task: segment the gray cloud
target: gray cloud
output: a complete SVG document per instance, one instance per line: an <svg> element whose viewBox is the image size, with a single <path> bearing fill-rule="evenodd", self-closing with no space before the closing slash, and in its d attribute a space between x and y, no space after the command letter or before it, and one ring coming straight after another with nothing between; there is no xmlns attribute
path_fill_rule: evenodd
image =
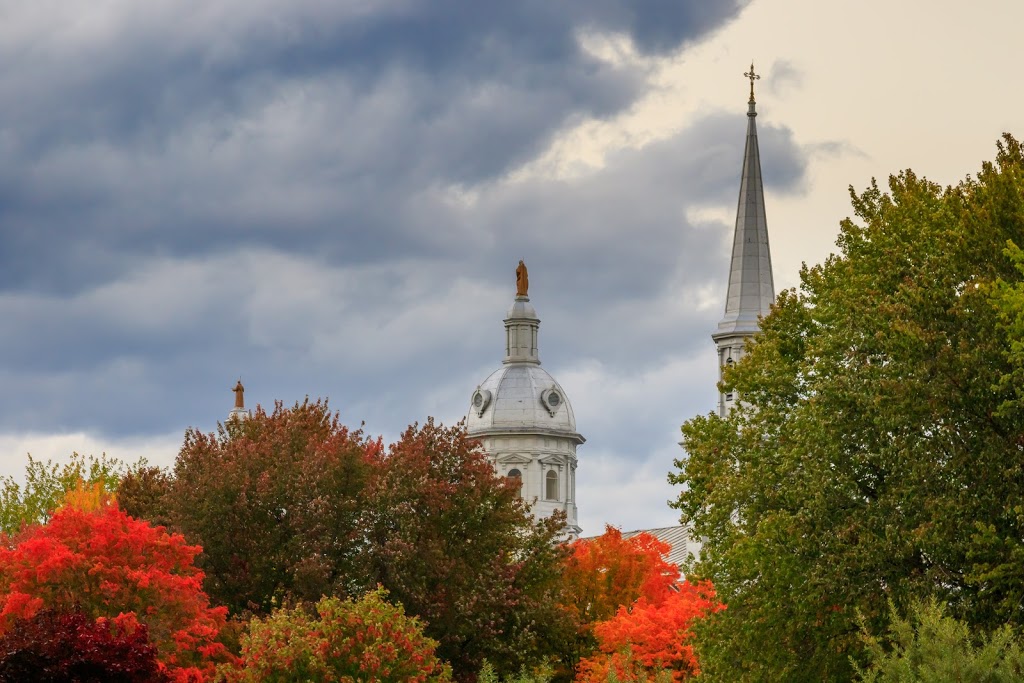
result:
<svg viewBox="0 0 1024 683"><path fill-rule="evenodd" d="M583 32L626 33L644 53L664 52L696 38L735 15L742 3L658 2L603 1L496 3L443 2L325 3L308 0L288 4L224 0L214 4L154 2L144 10L127 1L103 5L21 4L5 18L4 78L0 79L0 149L8 162L0 178L0 288L32 287L66 292L113 276L124 267L124 255L189 254L234 247L239 241L327 256L338 264L392 258L396 252L448 251L453 240L433 240L417 221L425 191L449 183L473 184L496 178L534 156L573 117L612 115L632 103L644 90L644 76L633 67L608 64L584 52L577 39Z"/></svg>
<svg viewBox="0 0 1024 683"><path fill-rule="evenodd" d="M742 92L734 112L704 112L671 138L611 154L603 168L567 179L517 178L510 173L541 154L560 131L588 117L613 117L648 91L647 74L635 65L603 62L581 48L580 35L623 34L646 56L677 50L731 19L743 4L645 0L496 3L388 1L337 3L222 0L214 3L154 1L141 10L127 0L90 7L41 0L17 5L0 30L0 56L9 67L0 77L0 150L9 161L0 171L0 432L21 432L125 435L165 435L190 424L209 430L231 405L234 378L244 377L249 405L328 395L347 421L395 437L407 423L433 414L450 421L461 417L472 388L501 361L503 314L511 300L514 262L523 257L531 267L531 294L542 319L541 356L576 401L579 423L604 470L620 472L615 457L643 465L632 472L667 471L682 419L710 407L713 362L708 333L719 316L732 225L686 219L691 206L735 206L745 123ZM765 178L778 192L800 192L807 157L787 129L759 122ZM628 490L648 490L639 479Z"/></svg>
<svg viewBox="0 0 1024 683"><path fill-rule="evenodd" d="M771 66L767 80L767 84L771 92L777 95L782 93L789 88L799 88L802 86L804 77L803 71L789 60L776 60Z"/></svg>
<svg viewBox="0 0 1024 683"><path fill-rule="evenodd" d="M645 372L671 354L701 352L720 311L696 306L701 288L722 288L732 227L719 224L691 226L683 215L690 204L734 203L745 118L741 113L701 118L676 137L615 155L603 169L566 181L525 180L492 184L480 190L472 202L448 205L441 215L426 208L416 221L447 221L455 234L477 232L470 248L453 244L449 254L396 255L391 260L339 265L326 258L264 246L244 246L197 255L133 258L118 279L81 289L71 296L31 291L11 292L0 299L0 318L9 322L0 333L0 357L7 359L6 398L0 396L0 425L39 429L55 423L68 430L103 425L117 433L167 429L172 425L220 417L226 378L243 373L253 387L275 388L264 400L326 394L387 430L417 417L417 398L454 376L465 377L467 392L478 381L469 372L500 361L501 319L509 302L514 262L523 256L532 267L534 300L544 320L543 357L555 368L588 359L628 372ZM799 187L805 163L788 130L761 126L761 144L773 184L783 189Z"/></svg>

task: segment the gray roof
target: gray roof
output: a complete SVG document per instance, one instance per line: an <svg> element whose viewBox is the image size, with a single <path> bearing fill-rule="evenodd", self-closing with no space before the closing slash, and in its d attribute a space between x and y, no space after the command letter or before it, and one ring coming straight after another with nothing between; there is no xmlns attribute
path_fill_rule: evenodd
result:
<svg viewBox="0 0 1024 683"><path fill-rule="evenodd" d="M513 363L504 366L495 371L480 384L471 397L466 421L468 433L473 436L502 433L548 433L572 436L582 443L583 439L577 434L574 413L568 397L556 380L542 366L526 363ZM559 397L557 405L553 407L543 401L544 392L558 392ZM478 410L472 403L477 392L486 392L487 399Z"/></svg>
<svg viewBox="0 0 1024 683"><path fill-rule="evenodd" d="M675 526L649 529L640 529L622 533L622 537L626 539L645 532L670 545L671 549L665 557L666 561L679 566L689 559L691 554L695 557L699 555L702 545L700 541L692 539L690 530L687 526L679 525Z"/></svg>
<svg viewBox="0 0 1024 683"><path fill-rule="evenodd" d="M759 152L755 121L756 116L755 103L752 96L749 102L747 134L742 170L725 312L714 336L743 335L752 334L758 330L758 317L767 315L774 300L774 289Z"/></svg>

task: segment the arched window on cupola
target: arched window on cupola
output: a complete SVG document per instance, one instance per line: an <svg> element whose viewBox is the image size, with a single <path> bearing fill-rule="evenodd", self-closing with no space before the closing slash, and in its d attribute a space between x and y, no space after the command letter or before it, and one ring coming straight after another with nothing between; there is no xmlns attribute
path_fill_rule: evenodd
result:
<svg viewBox="0 0 1024 683"><path fill-rule="evenodd" d="M518 485L517 494L522 498L522 474L520 470L513 468L507 474L507 478L515 480Z"/></svg>
<svg viewBox="0 0 1024 683"><path fill-rule="evenodd" d="M549 500L558 500L558 475L554 470L549 470L546 475L546 483L545 498Z"/></svg>

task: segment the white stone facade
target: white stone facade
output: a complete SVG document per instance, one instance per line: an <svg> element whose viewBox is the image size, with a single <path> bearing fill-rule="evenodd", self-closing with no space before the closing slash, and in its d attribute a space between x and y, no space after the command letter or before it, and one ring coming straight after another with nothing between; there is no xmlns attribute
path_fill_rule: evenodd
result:
<svg viewBox="0 0 1024 683"><path fill-rule="evenodd" d="M470 435L480 440L499 475L520 478L521 495L528 501L535 516L542 519L561 509L566 515L565 537L572 539L579 537L575 491L576 450L585 440L576 430L575 417L569 400L561 386L540 364L537 342L540 321L525 295L516 298L506 317L506 352L503 366L488 376L471 394L466 427Z"/></svg>

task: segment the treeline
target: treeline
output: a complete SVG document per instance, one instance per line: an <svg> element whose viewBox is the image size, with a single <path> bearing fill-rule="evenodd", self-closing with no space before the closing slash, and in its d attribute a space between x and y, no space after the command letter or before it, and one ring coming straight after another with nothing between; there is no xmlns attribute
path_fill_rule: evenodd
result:
<svg viewBox="0 0 1024 683"><path fill-rule="evenodd" d="M686 636L693 621L719 608L710 583L682 583L678 568L663 559L669 547L645 533L625 541L614 528L592 541L558 543L563 517L534 521L516 483L499 476L461 426L413 425L390 447L342 424L324 401L306 401L223 425L215 435L189 429L172 470L77 457L64 468L30 461L24 489L9 478L2 488L4 534L0 546L0 682L41 669L102 671L102 676L66 680L297 681L361 680L392 681L498 680L541 681L682 680L699 670ZM94 660L68 659L61 652L90 652Z"/></svg>
<svg viewBox="0 0 1024 683"><path fill-rule="evenodd" d="M707 679L713 681L847 681L871 663L888 666L891 677L866 680L1024 680L1019 651L1009 646L1024 621L1024 252L1024 162L1020 143L1008 134L998 146L997 159L955 186L943 188L908 171L889 179L887 193L875 184L852 197L857 219L843 220L837 253L820 266L802 268L800 288L782 292L742 361L725 373L722 390L738 392L742 404L724 420L715 415L692 418L683 427L685 455L671 479L685 485L675 505L706 544L692 575L712 579L727 607L697 628L697 650ZM974 651L986 653L988 664L950 674ZM900 624L886 648L863 633L883 634Z"/></svg>

